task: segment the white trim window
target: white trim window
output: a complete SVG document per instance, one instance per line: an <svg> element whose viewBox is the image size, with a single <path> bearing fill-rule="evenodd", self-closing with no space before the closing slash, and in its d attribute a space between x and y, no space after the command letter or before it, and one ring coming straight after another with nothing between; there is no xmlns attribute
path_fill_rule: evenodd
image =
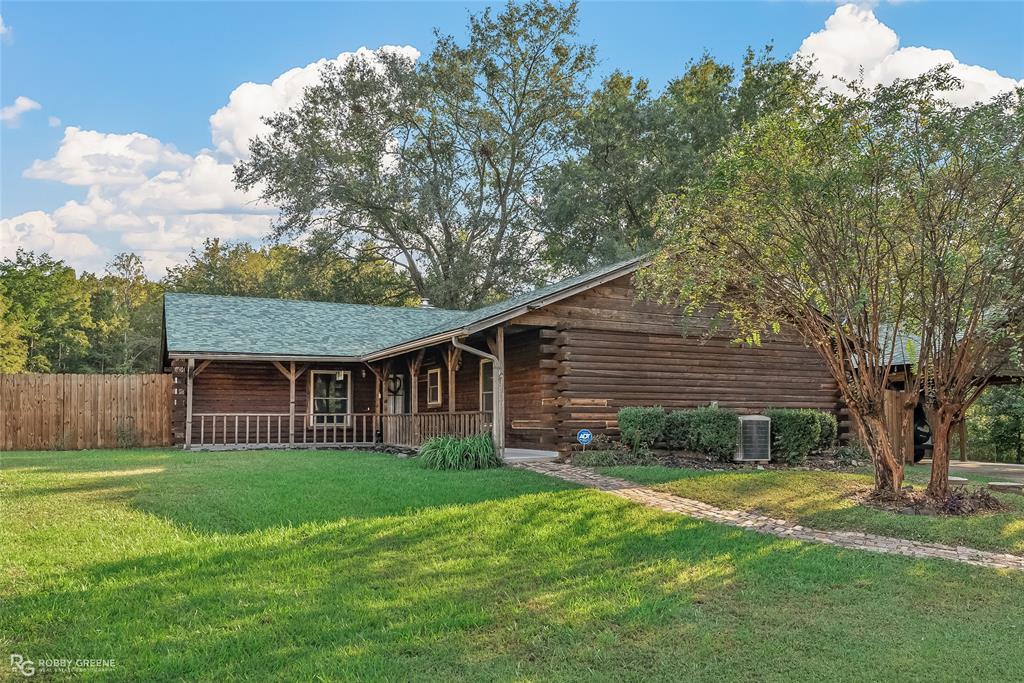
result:
<svg viewBox="0 0 1024 683"><path fill-rule="evenodd" d="M427 376L426 394L428 406L440 406L442 403L442 389L441 368L428 369Z"/></svg>
<svg viewBox="0 0 1024 683"><path fill-rule="evenodd" d="M494 404L493 365L492 361L488 359L481 359L479 365L479 378L480 410L484 412L493 412Z"/></svg>
<svg viewBox="0 0 1024 683"><path fill-rule="evenodd" d="M349 424L348 415L351 411L352 399L352 377L350 371L311 370L309 374L309 412L312 417L314 424Z"/></svg>

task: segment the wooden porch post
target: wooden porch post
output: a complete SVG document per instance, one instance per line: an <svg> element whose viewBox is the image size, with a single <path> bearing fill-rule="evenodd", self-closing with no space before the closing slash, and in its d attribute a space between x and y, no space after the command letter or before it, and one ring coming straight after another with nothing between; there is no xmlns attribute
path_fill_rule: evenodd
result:
<svg viewBox="0 0 1024 683"><path fill-rule="evenodd" d="M385 376L382 372L382 370L375 367L370 362L364 362L365 366L372 372L375 378L375 382L374 405L372 423L372 443L376 443L378 427L381 423L381 416L383 411L384 391ZM364 441L365 439L365 425L364 427Z"/></svg>
<svg viewBox="0 0 1024 683"><path fill-rule="evenodd" d="M499 457L504 457L505 443L505 357L504 342L504 327L498 325L493 343L489 340L489 345L496 359L493 369L493 405L492 426L495 449Z"/></svg>
<svg viewBox="0 0 1024 683"><path fill-rule="evenodd" d="M418 414L418 373L425 354L425 350L421 349L412 357L408 359L408 365L410 374L411 394L411 408L413 428L413 440L416 446L420 445L419 441L420 429Z"/></svg>
<svg viewBox="0 0 1024 683"><path fill-rule="evenodd" d="M295 441L294 437L295 415L296 387L296 368L294 360L289 362L289 396L290 401L289 406L289 445L294 446Z"/></svg>
<svg viewBox="0 0 1024 683"><path fill-rule="evenodd" d="M188 358L186 375L187 379L186 384L186 414L185 437L185 449L191 448L192 434L193 396L193 385L195 366L195 357Z"/></svg>
<svg viewBox="0 0 1024 683"><path fill-rule="evenodd" d="M372 430L373 431L372 442L376 443L377 438L378 426L382 412L383 394L383 384L380 373L374 370L375 380L375 393L374 414Z"/></svg>
<svg viewBox="0 0 1024 683"><path fill-rule="evenodd" d="M289 381L289 446L293 446L295 442L294 436L295 418L296 392L296 382L299 376L303 374L308 366L307 365L297 368L294 361L289 361L289 367L287 368L277 360L271 362Z"/></svg>
<svg viewBox="0 0 1024 683"><path fill-rule="evenodd" d="M461 356L461 350L453 346L446 352L445 356L448 372L448 413L454 413L456 408L456 398L455 375Z"/></svg>
<svg viewBox="0 0 1024 683"><path fill-rule="evenodd" d="M496 445L496 449L499 457L504 457L505 445L506 403L505 388L505 360L504 327L498 326L496 337L498 363L495 374L495 422L498 428ZM500 411L500 420L498 416Z"/></svg>

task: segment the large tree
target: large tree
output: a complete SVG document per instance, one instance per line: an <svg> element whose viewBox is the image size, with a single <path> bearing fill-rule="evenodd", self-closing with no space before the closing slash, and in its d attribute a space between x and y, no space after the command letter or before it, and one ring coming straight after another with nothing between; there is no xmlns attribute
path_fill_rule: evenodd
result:
<svg viewBox="0 0 1024 683"><path fill-rule="evenodd" d="M308 89L298 107L267 119L272 132L251 142L250 159L236 165L236 183L243 189L259 188L264 199L282 210L275 229L279 237L315 236L323 242L333 242L340 253L349 253L368 240L388 259L407 271L417 292L443 307L468 308L531 283L541 275L537 205L539 171L565 154L567 130L585 95L585 83L594 60L593 48L575 41L576 5L559 6L543 0L508 4L498 15L486 10L470 18L466 44L440 34L433 52L419 63L395 51L381 49L370 58L358 58L325 68L320 83Z"/></svg>
<svg viewBox="0 0 1024 683"><path fill-rule="evenodd" d="M965 418L967 409L980 395L992 376L1019 367L1024 340L1024 97L1024 88L969 107L955 107L939 93L963 87L944 68L875 96L891 108L885 121L887 138L893 142L894 164L911 169L899 191L908 205L908 219L902 231L912 249L915 279L911 299L912 328L919 341L917 364L923 387L922 400L932 434L932 467L928 493L938 500L947 496L951 428Z"/></svg>
<svg viewBox="0 0 1024 683"><path fill-rule="evenodd" d="M578 272L598 264L649 251L656 243L654 216L661 198L702 177L714 153L735 132L766 113L785 109L809 85L812 77L802 65L774 58L770 45L759 52L748 50L737 78L736 69L706 54L692 63L658 95L651 93L648 81L615 71L591 96L572 129L572 154L544 171L542 178L542 207L546 229L545 245L550 262Z"/></svg>
<svg viewBox="0 0 1024 683"><path fill-rule="evenodd" d="M23 337L23 330L20 320L16 318L12 310L11 302L5 293L4 285L0 282L0 373L16 373L25 369L28 359L28 346Z"/></svg>
<svg viewBox="0 0 1024 683"><path fill-rule="evenodd" d="M89 345L87 332L92 326L89 293L79 281L73 268L45 254L39 254L19 249L14 258L0 261L0 285L6 292L8 310L5 318L18 322L21 338L27 349L26 369L38 372L67 372L72 370Z"/></svg>
<svg viewBox="0 0 1024 683"><path fill-rule="evenodd" d="M910 169L892 163L896 150L884 131L893 92L869 93L860 90L851 98L806 88L790 107L765 115L727 142L707 176L664 207L666 245L643 282L664 300L681 303L690 313L711 307L739 340L758 344L763 334L776 332L791 324L818 353L830 371L872 457L877 490L896 494L902 485L903 471L887 432L883 405L897 348L905 337L912 270L911 256L901 229L910 212L902 188Z"/></svg>
<svg viewBox="0 0 1024 683"><path fill-rule="evenodd" d="M107 266L104 274L99 277L85 272L79 279L90 294L92 325L87 332L89 346L74 369L81 372L101 372L114 373L153 372L159 370L163 288L157 283L147 280L140 256L132 253L122 253L115 256Z"/></svg>

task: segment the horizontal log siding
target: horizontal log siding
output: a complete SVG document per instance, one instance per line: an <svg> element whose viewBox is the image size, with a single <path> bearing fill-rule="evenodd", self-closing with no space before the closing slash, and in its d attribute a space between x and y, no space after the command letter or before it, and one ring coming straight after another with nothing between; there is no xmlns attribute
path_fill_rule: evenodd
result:
<svg viewBox="0 0 1024 683"><path fill-rule="evenodd" d="M541 341L538 330L529 330L506 336L506 446L513 448L533 448L542 449L555 447L555 414L544 410L542 403L543 391L541 360Z"/></svg>
<svg viewBox="0 0 1024 683"><path fill-rule="evenodd" d="M554 447L554 414L546 415L542 411L541 342L537 329L506 333L505 343L506 383L506 447L535 448ZM447 367L444 362L440 346L426 351L417 382L418 400L421 413L447 412L449 399ZM468 412L481 410L479 376L481 358L464 351L456 372L456 411ZM442 400L440 405L427 405L427 371L432 368L441 368Z"/></svg>
<svg viewBox="0 0 1024 683"><path fill-rule="evenodd" d="M678 310L636 299L630 276L625 277L522 316L515 323L543 325L557 329L539 347L542 354L541 386L554 386L554 391L541 401L557 428L558 446L565 451L574 441L576 431L583 428L613 435L618 433L617 412L622 406L659 405L669 408L690 408L717 401L721 406L751 412L770 407L801 407L838 411L838 390L818 355L791 333L771 338L758 347L734 346L727 334L706 338L710 315L694 316L683 325Z"/></svg>

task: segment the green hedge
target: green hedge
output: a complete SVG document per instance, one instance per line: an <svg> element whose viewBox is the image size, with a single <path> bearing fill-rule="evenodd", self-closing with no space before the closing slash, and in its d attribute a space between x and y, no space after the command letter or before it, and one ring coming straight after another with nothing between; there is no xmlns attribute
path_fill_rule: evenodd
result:
<svg viewBox="0 0 1024 683"><path fill-rule="evenodd" d="M626 407L620 409L618 413L618 421L622 442L634 450L649 448L661 439L667 417L665 411L660 407Z"/></svg>
<svg viewBox="0 0 1024 683"><path fill-rule="evenodd" d="M714 407L703 407L695 409L674 411L668 415L664 430L664 441L670 450L682 450L710 455L723 460L730 460L735 456L738 446L739 420L738 415L731 410Z"/></svg>
<svg viewBox="0 0 1024 683"><path fill-rule="evenodd" d="M670 451L696 451L696 446L691 436L693 432L692 426L694 410L677 410L671 412L667 415L663 434L663 440Z"/></svg>
<svg viewBox="0 0 1024 683"><path fill-rule="evenodd" d="M831 450L835 445L838 435L838 422L837 418L833 413L824 411L814 411L819 423L820 433L819 440L816 449L819 453Z"/></svg>
<svg viewBox="0 0 1024 683"><path fill-rule="evenodd" d="M792 464L803 462L818 446L821 440L821 423L817 415L818 411L802 409L771 409L763 413L771 419L772 459Z"/></svg>
<svg viewBox="0 0 1024 683"><path fill-rule="evenodd" d="M731 460L735 455L738 449L739 427L739 416L731 410L715 407L702 407L693 410L690 422L694 450L716 457L722 460Z"/></svg>
<svg viewBox="0 0 1024 683"><path fill-rule="evenodd" d="M490 433L464 438L445 436L432 438L423 443L419 451L420 464L425 468L440 470L469 470L499 467L503 464L496 453Z"/></svg>

